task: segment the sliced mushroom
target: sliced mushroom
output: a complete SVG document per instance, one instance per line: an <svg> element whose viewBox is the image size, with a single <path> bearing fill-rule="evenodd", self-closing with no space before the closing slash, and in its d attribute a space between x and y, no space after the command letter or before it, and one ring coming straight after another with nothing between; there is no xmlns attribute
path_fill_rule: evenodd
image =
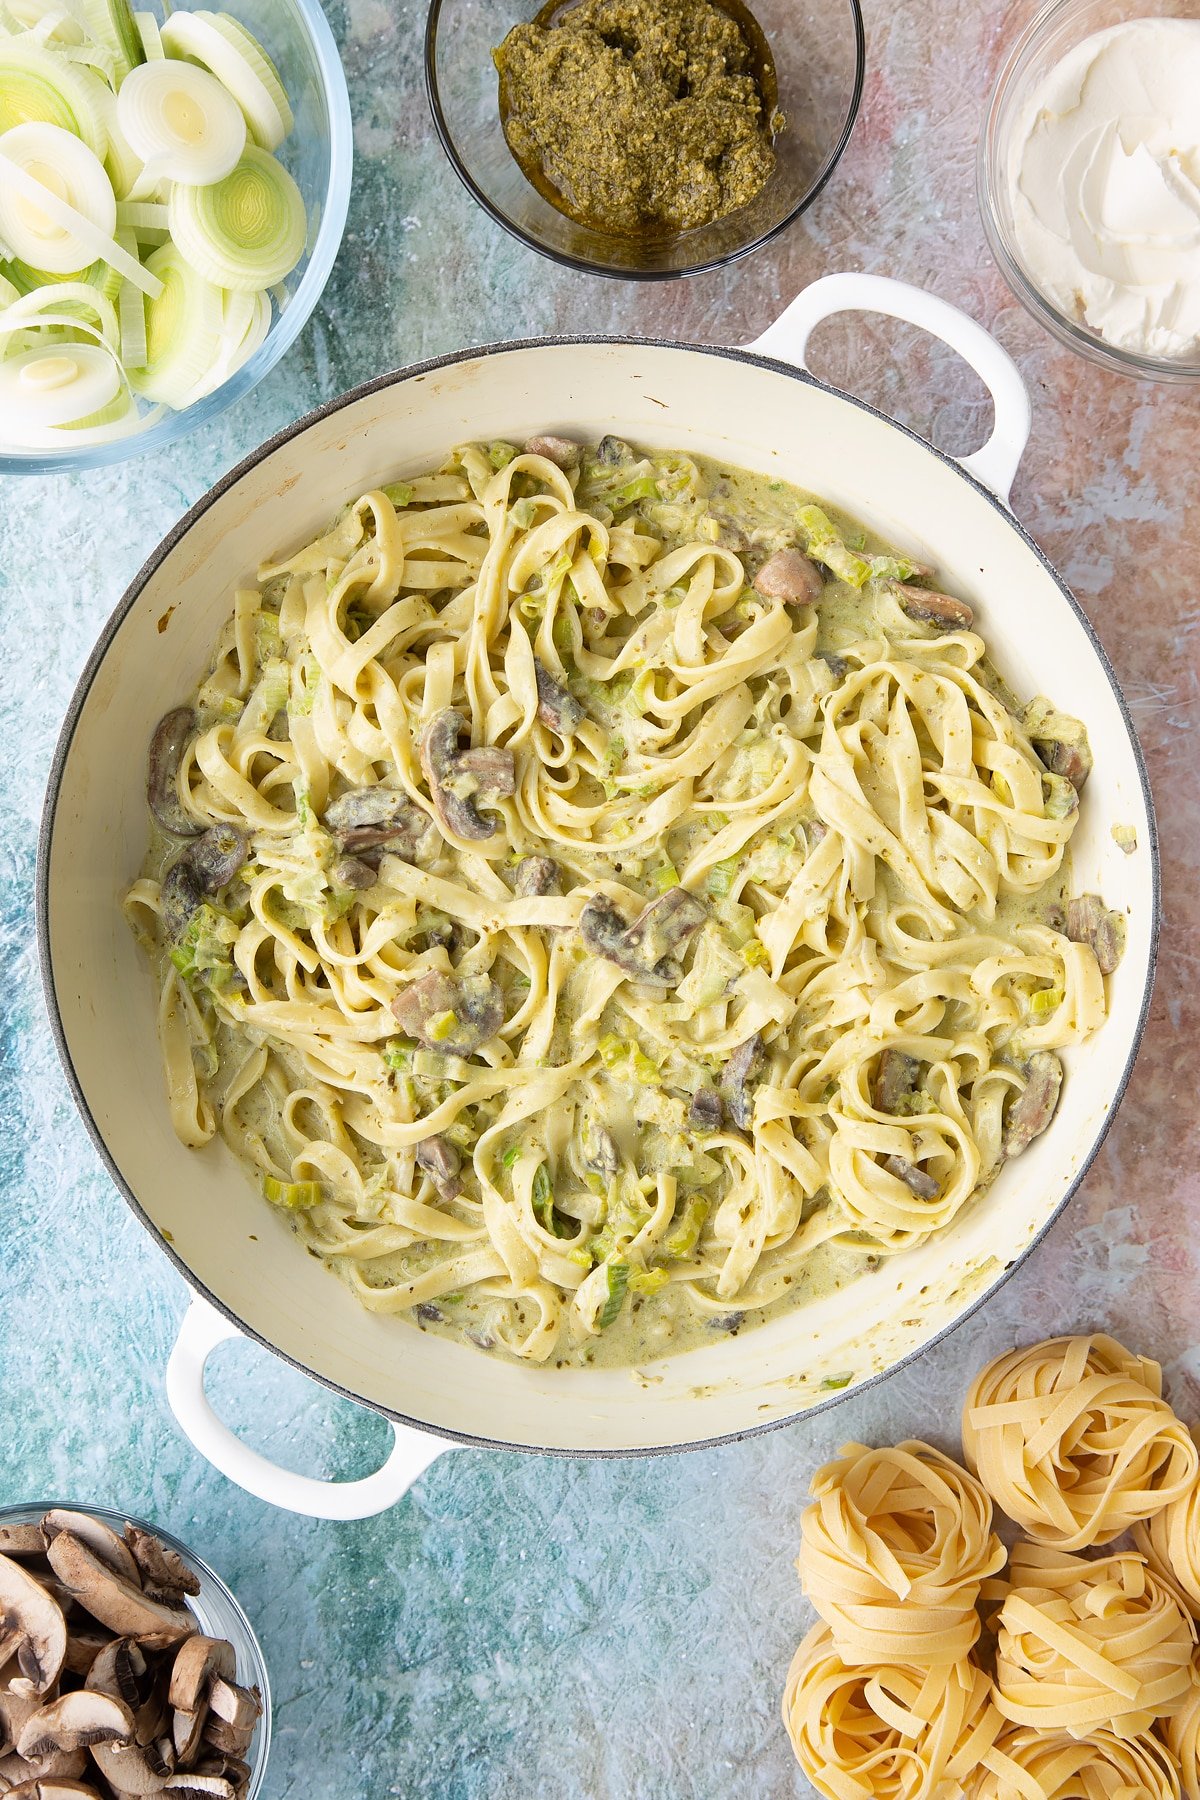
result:
<svg viewBox="0 0 1200 1800"><path fill-rule="evenodd" d="M877 1111L895 1116L902 1113L918 1086L920 1075L920 1062L912 1056L895 1048L887 1048L880 1055L872 1085L872 1104Z"/></svg>
<svg viewBox="0 0 1200 1800"><path fill-rule="evenodd" d="M748 1089L761 1073L764 1060L764 1047L761 1033L756 1032L734 1051L726 1063L720 1081L720 1092L733 1123L743 1130L751 1128L753 1114L753 1101Z"/></svg>
<svg viewBox="0 0 1200 1800"><path fill-rule="evenodd" d="M937 1198L940 1192L939 1184L921 1168L902 1156L890 1155L884 1160L887 1170L906 1185L916 1197L928 1201Z"/></svg>
<svg viewBox="0 0 1200 1800"><path fill-rule="evenodd" d="M470 841L481 841L494 835L497 826L480 814L477 798L494 801L512 794L515 787L515 766L512 752L488 745L460 752L457 741L466 728L466 721L456 708L445 708L431 719L420 740L420 760L438 816L452 833Z"/></svg>
<svg viewBox="0 0 1200 1800"><path fill-rule="evenodd" d="M208 1715L207 1703L203 1702L193 1711L175 1710L172 1714L171 1735L177 1766L187 1767L194 1761L200 1749L204 1729Z"/></svg>
<svg viewBox="0 0 1200 1800"><path fill-rule="evenodd" d="M55 1509L44 1514L42 1528L47 1546L64 1531L71 1532L113 1571L136 1586L141 1586L141 1575L128 1544L102 1521L83 1513L66 1509Z"/></svg>
<svg viewBox="0 0 1200 1800"><path fill-rule="evenodd" d="M160 897L162 921L168 938L174 941L182 937L193 914L205 898L217 894L243 868L249 853L249 843L244 834L231 824L218 824L210 828L192 842L164 876Z"/></svg>
<svg viewBox="0 0 1200 1800"><path fill-rule="evenodd" d="M197 726L196 716L190 707L182 706L169 711L160 721L152 737L148 755L147 778L147 799L155 818L164 830L174 836L198 836L204 828L185 813L179 799L178 772L185 748Z"/></svg>
<svg viewBox="0 0 1200 1800"><path fill-rule="evenodd" d="M1065 778L1080 792L1094 766L1086 728L1081 721L1057 710L1045 696L1036 696L1024 708L1019 716L1022 725L1045 768L1051 773Z"/></svg>
<svg viewBox="0 0 1200 1800"><path fill-rule="evenodd" d="M345 856L338 859L331 872L334 883L338 887L355 891L362 891L375 885L379 878L379 871L370 863L357 857Z"/></svg>
<svg viewBox="0 0 1200 1800"><path fill-rule="evenodd" d="M538 855L523 857L517 866L514 885L516 894L523 897L535 897L560 893L560 868L552 858Z"/></svg>
<svg viewBox="0 0 1200 1800"><path fill-rule="evenodd" d="M100 1625L90 1623L80 1624L73 1620L69 1628L66 1658L63 1668L86 1678L90 1673L98 1656L114 1641L111 1633Z"/></svg>
<svg viewBox="0 0 1200 1800"><path fill-rule="evenodd" d="M239 1730L254 1726L262 1715L263 1709L261 1694L257 1688L246 1688L217 1676L212 1682L209 1692L209 1702L212 1713L232 1727Z"/></svg>
<svg viewBox="0 0 1200 1800"><path fill-rule="evenodd" d="M36 1523L14 1524L0 1525L0 1554L20 1558L45 1555L46 1542L41 1525Z"/></svg>
<svg viewBox="0 0 1200 1800"><path fill-rule="evenodd" d="M26 1569L10 1558L0 1555L0 1639L12 1640L24 1689L18 1689L10 1682L15 1691L28 1691L40 1697L48 1692L61 1672L66 1654L67 1630L62 1608Z"/></svg>
<svg viewBox="0 0 1200 1800"><path fill-rule="evenodd" d="M60 1776L47 1775L34 1777L7 1790L4 1800L100 1800L98 1790L87 1782Z"/></svg>
<svg viewBox="0 0 1200 1800"><path fill-rule="evenodd" d="M84 1688L70 1692L42 1706L24 1723L16 1744L17 1752L30 1761L87 1748L93 1745L128 1741L134 1734L133 1715L122 1702L110 1695Z"/></svg>
<svg viewBox="0 0 1200 1800"><path fill-rule="evenodd" d="M724 1123L724 1102L716 1088L700 1088L693 1096L689 1107L688 1124L691 1130L705 1134L719 1131Z"/></svg>
<svg viewBox="0 0 1200 1800"><path fill-rule="evenodd" d="M494 1038L504 1020L503 994L497 983L486 975L459 977L431 971L402 990L392 1001L391 1010L404 1031L427 1047L456 1055L469 1055Z"/></svg>
<svg viewBox="0 0 1200 1800"><path fill-rule="evenodd" d="M524 453L543 457L565 471L578 467L582 456L582 447L577 441L552 434L533 436L524 445Z"/></svg>
<svg viewBox="0 0 1200 1800"><path fill-rule="evenodd" d="M229 1780L222 1776L186 1772L173 1775L166 1780L161 1791L176 1795L178 1800L238 1800L239 1791Z"/></svg>
<svg viewBox="0 0 1200 1800"><path fill-rule="evenodd" d="M128 1708L133 1718L135 1740L144 1745L161 1735L165 1725L166 1701L154 1667L138 1640L131 1638L114 1639L101 1651L88 1674L86 1689L114 1696Z"/></svg>
<svg viewBox="0 0 1200 1800"><path fill-rule="evenodd" d="M594 1172L609 1181L613 1180L620 1171L621 1159L619 1148L611 1133L603 1126L594 1121L588 1120L583 1136L583 1156L585 1164Z"/></svg>
<svg viewBox="0 0 1200 1800"><path fill-rule="evenodd" d="M462 1192L462 1185L459 1175L462 1159L457 1149L441 1136L434 1136L418 1143L415 1149L415 1161L429 1176L440 1197L450 1202Z"/></svg>
<svg viewBox="0 0 1200 1800"><path fill-rule="evenodd" d="M183 1595L198 1595L201 1590L200 1580L176 1552L167 1548L157 1536L133 1525L126 1525L125 1539L141 1578L144 1589L153 1598L163 1600L177 1599Z"/></svg>
<svg viewBox="0 0 1200 1800"><path fill-rule="evenodd" d="M929 590L897 584L894 589L902 611L912 620L945 631L969 630L973 626L974 615L971 607L958 598Z"/></svg>
<svg viewBox="0 0 1200 1800"><path fill-rule="evenodd" d="M544 725L564 738L575 735L586 716L583 706L567 689L539 663L534 663L538 696L537 716Z"/></svg>
<svg viewBox="0 0 1200 1800"><path fill-rule="evenodd" d="M252 1772L249 1764L241 1758L210 1749L199 1758L195 1766L195 1774L226 1779L239 1791L248 1783Z"/></svg>
<svg viewBox="0 0 1200 1800"><path fill-rule="evenodd" d="M1052 1051L1038 1051L1028 1061L1026 1086L1006 1110L1003 1144L1003 1155L1010 1158L1019 1154L1049 1126L1056 1108L1063 1077L1062 1063Z"/></svg>
<svg viewBox="0 0 1200 1800"><path fill-rule="evenodd" d="M204 1743L225 1754L242 1757L248 1749L253 1737L255 1726L254 1721L244 1726L234 1725L215 1716L210 1710L203 1732Z"/></svg>
<svg viewBox="0 0 1200 1800"><path fill-rule="evenodd" d="M606 467L615 467L635 459L633 450L626 442L613 435L605 435L599 442L596 453L598 462Z"/></svg>
<svg viewBox="0 0 1200 1800"><path fill-rule="evenodd" d="M703 902L682 887L676 887L649 903L630 925L608 899L598 894L585 904L580 920L581 935L587 948L613 962L636 979L670 986L679 980L679 969L671 954L704 924L708 911Z"/></svg>
<svg viewBox="0 0 1200 1800"><path fill-rule="evenodd" d="M79 1538L64 1530L49 1544L48 1557L57 1576L85 1609L120 1636L134 1636L148 1632L165 1632L180 1640L196 1631L196 1622L188 1611L155 1600L106 1566Z"/></svg>
<svg viewBox="0 0 1200 1800"><path fill-rule="evenodd" d="M180 859L165 873L160 890L161 922L167 939L175 943L182 938L194 913L204 900L204 892L197 876L186 859Z"/></svg>
<svg viewBox="0 0 1200 1800"><path fill-rule="evenodd" d="M428 814L398 790L380 786L352 790L342 795L327 807L321 820L340 850L348 856L361 858L365 853L385 848L410 861L431 825Z"/></svg>
<svg viewBox="0 0 1200 1800"><path fill-rule="evenodd" d="M1088 944L1092 949L1102 974L1109 975L1117 968L1124 948L1125 926L1121 915L1106 908L1096 894L1069 899L1066 910L1066 935L1072 942Z"/></svg>
<svg viewBox="0 0 1200 1800"><path fill-rule="evenodd" d="M76 1780L85 1775L88 1763L87 1752L80 1751L54 1752L46 1757L33 1760L22 1757L16 1752L0 1759L0 1794L8 1793L8 1783L17 1784L50 1778Z"/></svg>
<svg viewBox="0 0 1200 1800"><path fill-rule="evenodd" d="M143 1796L161 1794L167 1779L174 1771L174 1752L166 1739L147 1746L140 1746L135 1743L94 1745L89 1752L104 1778L119 1795Z"/></svg>
<svg viewBox="0 0 1200 1800"><path fill-rule="evenodd" d="M209 1685L216 1677L232 1682L236 1677L236 1657L233 1647L228 1641L197 1634L180 1646L173 1663L167 1697L171 1707L188 1712L195 1711L206 1698Z"/></svg>
<svg viewBox="0 0 1200 1800"><path fill-rule="evenodd" d="M769 556L753 579L754 589L764 597L783 601L787 605L814 605L822 596L824 585L822 575L814 563L797 549L783 549Z"/></svg>
<svg viewBox="0 0 1200 1800"><path fill-rule="evenodd" d="M24 1725L29 1718L38 1712L40 1705L38 1698L32 1695L17 1694L0 1688L0 1757L9 1755L15 1750L17 1740Z"/></svg>

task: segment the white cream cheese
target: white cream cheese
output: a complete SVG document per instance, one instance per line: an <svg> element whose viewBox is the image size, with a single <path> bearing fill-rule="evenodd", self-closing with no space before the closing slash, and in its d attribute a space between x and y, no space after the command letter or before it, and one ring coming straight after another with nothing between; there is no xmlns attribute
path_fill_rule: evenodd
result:
<svg viewBox="0 0 1200 1800"><path fill-rule="evenodd" d="M1017 249L1030 280L1065 316L1087 324L1112 346L1165 359L1200 355L1200 20L1146 17L1094 34L1073 48L1034 89L1012 135L1007 172Z"/></svg>

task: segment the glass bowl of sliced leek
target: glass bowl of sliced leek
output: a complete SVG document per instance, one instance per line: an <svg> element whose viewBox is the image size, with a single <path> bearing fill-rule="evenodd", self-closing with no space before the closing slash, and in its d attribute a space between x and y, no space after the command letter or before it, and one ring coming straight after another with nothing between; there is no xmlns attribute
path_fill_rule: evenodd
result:
<svg viewBox="0 0 1200 1800"><path fill-rule="evenodd" d="M345 226L352 172L351 120L344 72L319 0L223 0L229 10L140 0L6 0L0 7L0 473L43 472L111 464L171 442L203 425L254 387L286 352L311 314L330 274Z"/></svg>

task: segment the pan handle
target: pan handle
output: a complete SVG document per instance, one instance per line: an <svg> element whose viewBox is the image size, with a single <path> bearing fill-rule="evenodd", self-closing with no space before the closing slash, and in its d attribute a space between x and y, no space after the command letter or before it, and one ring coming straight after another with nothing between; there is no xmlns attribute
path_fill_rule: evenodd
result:
<svg viewBox="0 0 1200 1800"><path fill-rule="evenodd" d="M242 1336L237 1327L200 1298L193 1295L166 1369L167 1400L179 1426L196 1450L232 1482L271 1506L315 1518L345 1521L370 1517L393 1506L437 1457L458 1445L428 1433L391 1422L395 1443L384 1464L373 1475L354 1481L329 1481L300 1475L275 1464L238 1438L213 1410L203 1386L208 1357L223 1342Z"/></svg>
<svg viewBox="0 0 1200 1800"><path fill-rule="evenodd" d="M854 271L823 276L804 289L762 336L748 347L806 369L805 353L812 330L826 318L845 311L880 313L907 321L929 332L955 350L979 374L994 400L995 420L992 435L978 451L956 460L1007 506L1012 483L1031 431L1032 416L1029 396L1020 372L1011 357L980 324L952 304L915 286L884 277Z"/></svg>

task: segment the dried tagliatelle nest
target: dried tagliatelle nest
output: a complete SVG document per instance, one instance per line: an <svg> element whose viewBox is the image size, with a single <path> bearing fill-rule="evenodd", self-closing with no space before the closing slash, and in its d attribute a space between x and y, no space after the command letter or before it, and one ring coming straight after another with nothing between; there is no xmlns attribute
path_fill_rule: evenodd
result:
<svg viewBox="0 0 1200 1800"><path fill-rule="evenodd" d="M1071 1551L1107 1543L1185 1495L1195 1481L1200 1460L1192 1438L1163 1398L1158 1364L1129 1352L1108 1335L1060 1338L998 1358L982 1371L969 1390L963 1417L963 1446L967 1461L1004 1512L1034 1539Z"/></svg>
<svg viewBox="0 0 1200 1800"><path fill-rule="evenodd" d="M1133 1736L1179 1709L1188 1697L1196 1630L1172 1589L1157 1577L1139 1552L1122 1552L1093 1561L1039 1545L1021 1544L1013 1551L1006 1594L995 1620L997 1643L995 1693L997 1708L1012 1722L1083 1736L1094 1727L1110 1725L1124 1736Z"/></svg>
<svg viewBox="0 0 1200 1800"><path fill-rule="evenodd" d="M1020 1726L1004 1733L986 1753L986 1763L967 1790L971 1800L1081 1800L1179 1800L1179 1778L1169 1752L1152 1736L1145 1735L1124 1739L1104 1727L1078 1741L1065 1733L1050 1734Z"/></svg>
<svg viewBox="0 0 1200 1800"><path fill-rule="evenodd" d="M926 1800L960 1790L994 1739L1003 1721L990 1702L988 1678L967 1660L931 1671L894 1662L848 1668L837 1654L829 1628L822 1624L809 1633L798 1649L788 1674L783 1713L799 1763L815 1788L831 1800Z"/></svg>
<svg viewBox="0 0 1200 1800"><path fill-rule="evenodd" d="M801 1644L789 1669L782 1711L797 1759L815 1788L835 1800L1200 1800L1200 1652L1190 1608L1200 1590L1200 1502L1196 1444L1163 1398L1159 1366L1101 1335L1052 1341L997 1359L971 1385L962 1432L975 1474L919 1441L873 1451L853 1443L814 1476L797 1569L822 1622ZM992 1528L992 1502L1039 1541L1018 1541L1002 1581L1005 1552ZM1131 1525L1141 1548L1087 1557L1067 1546L1106 1544ZM973 1613L982 1600L982 1632Z"/></svg>
<svg viewBox="0 0 1200 1800"><path fill-rule="evenodd" d="M1006 1550L992 1529L992 1504L982 1485L951 1459L927 1444L912 1439L893 1448L870 1449L858 1444L845 1445L839 1459L818 1470L810 1487L815 1501L802 1517L802 1544L797 1566L804 1588L820 1617L829 1625L838 1655L847 1665L883 1662L957 1663L969 1653L979 1634L978 1602L982 1582L1006 1564Z"/></svg>

